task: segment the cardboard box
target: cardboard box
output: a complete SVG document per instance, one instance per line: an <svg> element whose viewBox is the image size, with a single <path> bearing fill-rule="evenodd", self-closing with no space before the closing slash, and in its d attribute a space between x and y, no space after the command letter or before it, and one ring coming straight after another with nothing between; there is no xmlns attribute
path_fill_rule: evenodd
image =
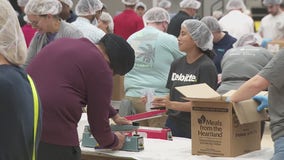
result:
<svg viewBox="0 0 284 160"><path fill-rule="evenodd" d="M120 101L125 97L124 94L124 76L115 75L114 77L113 75L113 87L112 100L115 101Z"/></svg>
<svg viewBox="0 0 284 160"><path fill-rule="evenodd" d="M274 40L270 42L267 44L267 48L269 52L270 50L270 52L275 54L275 53L279 52L280 49L284 48L284 40Z"/></svg>
<svg viewBox="0 0 284 160"><path fill-rule="evenodd" d="M191 100L193 104L191 115L192 145L192 155L205 155L223 157L221 156L232 157L236 156L260 149L261 145L260 130L260 121L265 120L267 116L265 112L257 112L255 108L259 105L253 100L248 100L237 103L233 103L225 102L225 98L233 93L232 91L221 96L206 84L191 85L175 88L184 95L186 100L187 99ZM268 94L265 92L260 93L263 95Z"/></svg>

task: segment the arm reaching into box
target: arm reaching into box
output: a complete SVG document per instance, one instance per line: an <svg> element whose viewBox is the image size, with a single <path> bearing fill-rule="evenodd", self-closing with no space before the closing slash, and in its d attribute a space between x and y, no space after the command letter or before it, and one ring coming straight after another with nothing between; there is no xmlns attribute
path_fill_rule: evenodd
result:
<svg viewBox="0 0 284 160"><path fill-rule="evenodd" d="M258 107L257 106L257 111L262 111L263 109L268 107L268 97L267 96L257 95L258 96L254 96L253 99L254 100L258 102L259 103L260 103Z"/></svg>

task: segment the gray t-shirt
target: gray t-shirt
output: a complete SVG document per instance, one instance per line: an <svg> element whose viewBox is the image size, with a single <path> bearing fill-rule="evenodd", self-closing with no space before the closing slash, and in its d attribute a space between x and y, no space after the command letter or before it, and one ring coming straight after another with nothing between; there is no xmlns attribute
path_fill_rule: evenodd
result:
<svg viewBox="0 0 284 160"><path fill-rule="evenodd" d="M261 47L256 47L248 45L249 46L245 46L231 49L226 52L221 63L222 71L222 82L218 89L217 90L218 93L223 94L231 90L233 90L237 89L246 81L255 75L271 60L272 56L270 52L265 49Z"/></svg>
<svg viewBox="0 0 284 160"><path fill-rule="evenodd" d="M281 50L280 52L276 54L273 58L263 69L259 74L261 76L268 80L270 83L268 100L269 98L269 112L271 121L270 126L270 127L272 134L272 138L274 141L280 137L284 137L284 76L283 72L284 64L284 50Z"/></svg>

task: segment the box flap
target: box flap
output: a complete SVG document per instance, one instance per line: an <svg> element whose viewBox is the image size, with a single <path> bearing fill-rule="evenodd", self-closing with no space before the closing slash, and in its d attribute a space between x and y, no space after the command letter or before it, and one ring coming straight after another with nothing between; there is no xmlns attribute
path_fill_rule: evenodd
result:
<svg viewBox="0 0 284 160"><path fill-rule="evenodd" d="M185 86L175 87L179 92L185 96L185 99L196 100L206 100L204 101L213 100L217 100L221 98L221 96L213 89L205 83L200 83L202 84L189 85Z"/></svg>
<svg viewBox="0 0 284 160"><path fill-rule="evenodd" d="M267 119L267 115L265 111L265 110L258 112L256 109L258 105L258 103L251 99L243 101L237 103L233 103L233 107L236 114L241 125L242 124L256 122L260 121L265 120Z"/></svg>

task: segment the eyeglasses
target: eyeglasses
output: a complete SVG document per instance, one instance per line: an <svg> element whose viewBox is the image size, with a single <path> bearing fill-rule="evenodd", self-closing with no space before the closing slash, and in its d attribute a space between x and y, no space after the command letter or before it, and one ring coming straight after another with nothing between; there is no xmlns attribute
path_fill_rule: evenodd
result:
<svg viewBox="0 0 284 160"><path fill-rule="evenodd" d="M39 22L42 20L40 19L47 17L47 15L39 15L39 16L38 20L34 21L33 20L29 20L29 22L33 27L37 27Z"/></svg>

